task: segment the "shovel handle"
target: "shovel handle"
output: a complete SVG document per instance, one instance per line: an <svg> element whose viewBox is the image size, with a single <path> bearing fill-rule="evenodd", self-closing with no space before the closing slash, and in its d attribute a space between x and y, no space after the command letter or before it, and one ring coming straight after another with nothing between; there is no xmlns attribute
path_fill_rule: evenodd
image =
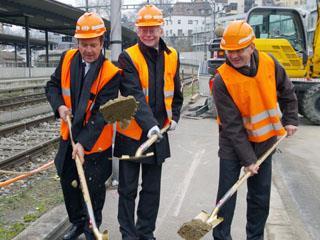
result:
<svg viewBox="0 0 320 240"><path fill-rule="evenodd" d="M135 154L135 157L141 157L144 152L155 142L157 141L158 137L155 133L154 135L153 135L146 141L140 145L140 146L137 150ZM165 126L160 130L161 134L165 133L169 128L170 126L170 124L168 124Z"/></svg>
<svg viewBox="0 0 320 240"><path fill-rule="evenodd" d="M218 213L221 207L225 204L227 200L229 200L242 184L245 181L251 176L251 172L247 172L243 174L239 179L225 194L218 202L209 217L207 221L209 223L216 219ZM286 133L280 137L273 145L274 146L270 147L258 160L257 159L256 166L260 166L265 160L275 149L280 143L287 135L287 133Z"/></svg>
<svg viewBox="0 0 320 240"><path fill-rule="evenodd" d="M94 215L92 204L90 197L89 191L82 164L79 156L77 155L76 154L75 163L76 161L76 166L79 177L80 182L84 200L87 208L87 210L89 217L90 223L92 226L92 230L97 240L102 240L103 238L103 234L99 232L98 228L97 227ZM75 145L72 134L71 126L72 128L71 119L69 115L67 115L67 121L69 130L70 140L71 138L72 147L76 146Z"/></svg>

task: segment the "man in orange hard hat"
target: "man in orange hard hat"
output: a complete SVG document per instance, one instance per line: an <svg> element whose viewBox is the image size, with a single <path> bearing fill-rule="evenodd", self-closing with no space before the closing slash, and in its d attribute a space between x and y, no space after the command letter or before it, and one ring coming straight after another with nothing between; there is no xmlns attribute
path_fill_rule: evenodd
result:
<svg viewBox="0 0 320 240"><path fill-rule="evenodd" d="M78 48L64 52L58 66L47 83L46 94L49 101L57 118L61 118L61 128L60 132L61 138L58 152L55 159L55 163L60 179L67 211L72 226L63 238L64 240L77 239L80 234L84 233L87 239L94 239L88 220L86 207L82 195L77 171L74 159L77 154L82 161L93 207L96 222L99 227L102 220L102 210L105 199L105 182L111 174L112 169L111 162L107 159L111 156L112 134L112 125L106 123L99 110L100 106L109 100L117 97L120 78L120 69L114 66L110 61L106 60L101 51L103 47L105 28L104 22L101 17L94 13L84 13L77 21L75 37L78 41ZM72 132L75 143L73 150L70 141L66 119L67 115L73 115Z"/></svg>
<svg viewBox="0 0 320 240"><path fill-rule="evenodd" d="M248 179L247 208L247 224L246 228L247 240L262 240L264 236L264 227L268 216L271 184L271 155L258 168L255 164L257 159L273 145L278 137L286 133L291 136L296 132L298 123L298 111L297 98L294 92L294 86L289 80L284 69L272 56L256 50L254 42L255 36L251 26L244 21L232 21L224 31L220 46L226 53L226 62L219 68L214 82L213 93L219 116L219 150L220 164L219 187L217 197L217 201L225 194L238 179L242 166L246 172L250 172L252 176ZM218 215L225 219L213 231L214 240L231 240L230 230L236 202L236 193L221 209ZM278 103L282 112L282 118L278 109Z"/></svg>
<svg viewBox="0 0 320 240"><path fill-rule="evenodd" d="M162 163L170 156L169 142L167 133L160 134L160 129L170 123L170 130L174 130L177 125L183 100L179 77L179 60L177 51L165 44L161 37L163 33L162 25L164 21L161 11L153 5L145 5L139 12L136 20L137 34L139 39L137 44L125 50L119 57L119 64L124 72L124 77L120 84L120 90L123 95L133 95L139 103L139 107L134 119L126 129L118 127L115 144L115 156L127 155L134 156L137 149L140 145L154 134L157 134L160 141L151 146L148 152L153 152L154 156L142 158L138 161L120 161L119 170L119 185L118 189L119 195L118 219L123 240L148 240L155 239L154 232L159 207ZM137 208L137 218L135 222L135 201L137 194L140 167L142 171L142 188L139 194L140 198Z"/></svg>

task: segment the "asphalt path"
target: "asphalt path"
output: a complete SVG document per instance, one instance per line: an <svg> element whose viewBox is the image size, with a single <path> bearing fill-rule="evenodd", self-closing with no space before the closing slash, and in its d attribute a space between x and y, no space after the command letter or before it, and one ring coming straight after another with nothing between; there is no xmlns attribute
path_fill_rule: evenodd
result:
<svg viewBox="0 0 320 240"><path fill-rule="evenodd" d="M274 161L274 173L275 183L285 204L289 216L291 220L297 235L300 235L300 239L305 239L320 240L320 127L311 125L303 119L301 119L299 129L294 137L290 138L282 144L282 149L285 154L279 155L279 161Z"/></svg>

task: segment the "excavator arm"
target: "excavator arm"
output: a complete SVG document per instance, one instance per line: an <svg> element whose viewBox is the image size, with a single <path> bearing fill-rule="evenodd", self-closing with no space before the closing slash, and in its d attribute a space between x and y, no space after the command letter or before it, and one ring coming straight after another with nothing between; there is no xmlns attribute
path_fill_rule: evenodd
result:
<svg viewBox="0 0 320 240"><path fill-rule="evenodd" d="M312 58L312 65L313 67L311 71L311 77L316 78L320 78L320 0L318 0L317 3L317 21L315 30L314 34L313 43L313 52L314 54Z"/></svg>

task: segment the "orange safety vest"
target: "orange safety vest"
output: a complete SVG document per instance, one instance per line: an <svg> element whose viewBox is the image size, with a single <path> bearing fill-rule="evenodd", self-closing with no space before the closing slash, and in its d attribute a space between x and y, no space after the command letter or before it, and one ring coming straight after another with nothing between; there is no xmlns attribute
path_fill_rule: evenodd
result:
<svg viewBox="0 0 320 240"><path fill-rule="evenodd" d="M174 78L176 74L177 69L178 57L177 53L175 49L170 47L171 52L170 54L164 53L164 95L165 107L167 114L168 119L165 124L169 123L172 118L172 104L174 93ZM149 100L149 93L148 95L149 87L149 72L147 63L142 53L139 48L138 44L135 45L125 50L129 55L135 67L138 72L141 84L147 104ZM122 134L136 140L140 139L142 134L142 130L136 121L132 119L128 127L124 129L121 128L119 124L117 124L117 131Z"/></svg>
<svg viewBox="0 0 320 240"><path fill-rule="evenodd" d="M248 134L249 141L256 142L262 142L274 136L279 136L284 134L285 130L282 125L280 119L280 114L277 103L277 95L275 73L275 65L273 59L265 53L259 52L259 64L256 76L250 77L244 75L225 63L217 69L224 82L228 91L239 110L242 116L243 122Z"/></svg>
<svg viewBox="0 0 320 240"><path fill-rule="evenodd" d="M71 98L71 91L70 87L71 83L70 76L70 68L71 62L78 49L73 49L66 52L62 65L61 78L62 97L63 97L65 105L70 109L72 109ZM109 61L105 60L96 79L94 81L91 87L91 93L96 97L100 90L121 70L116 67ZM104 151L112 145L112 141L113 129L111 124L105 125L105 126L96 142L93 147L90 151L85 151L85 154L89 154ZM63 140L68 140L69 134L68 124L62 120L60 130L60 134ZM95 99L91 100L91 99L87 102L86 112L84 125L87 124L91 115L91 111L94 105Z"/></svg>

